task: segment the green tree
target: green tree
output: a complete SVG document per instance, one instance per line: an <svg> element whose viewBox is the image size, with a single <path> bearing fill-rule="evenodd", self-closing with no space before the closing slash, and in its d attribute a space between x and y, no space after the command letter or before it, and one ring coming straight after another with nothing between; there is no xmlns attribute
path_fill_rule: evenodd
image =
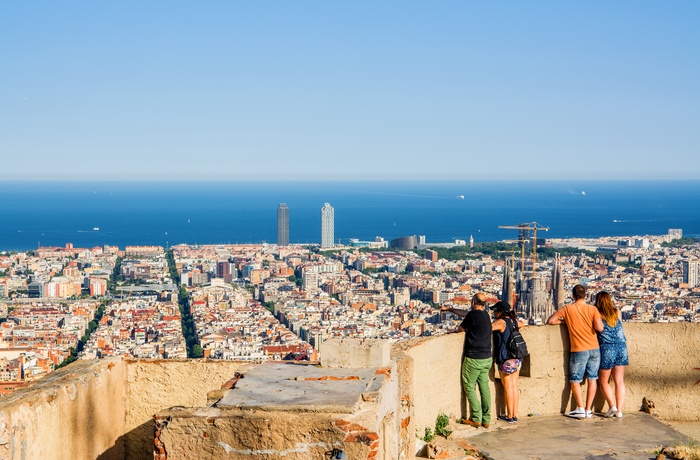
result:
<svg viewBox="0 0 700 460"><path fill-rule="evenodd" d="M169 250L166 254L166 259L168 263L170 276L175 282L178 287L178 302L181 319L181 327L186 344L187 356L190 358L200 358L204 355L197 335L193 317L190 310L190 299L185 287L180 285L180 279L178 275L172 250Z"/></svg>

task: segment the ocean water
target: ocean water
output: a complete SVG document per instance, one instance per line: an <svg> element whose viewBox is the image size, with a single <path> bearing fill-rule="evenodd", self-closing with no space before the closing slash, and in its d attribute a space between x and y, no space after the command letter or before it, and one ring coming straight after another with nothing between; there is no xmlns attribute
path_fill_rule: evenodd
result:
<svg viewBox="0 0 700 460"><path fill-rule="evenodd" d="M0 182L0 250L22 250L71 242L77 247L100 245L151 245L276 242L276 207L283 202L290 208L290 242L295 243L318 243L320 239L320 207L327 201L335 208L335 239L345 244L349 238L370 239L380 236L388 240L405 235L425 235L428 242L446 242L456 238L468 240L472 235L476 242L518 238L516 230L499 229L498 225L516 225L522 222L535 222L551 230L537 233L543 237L578 237L656 235L665 234L669 228L682 228L685 236L700 236L700 181L547 181L277 182L17 182Z"/></svg>

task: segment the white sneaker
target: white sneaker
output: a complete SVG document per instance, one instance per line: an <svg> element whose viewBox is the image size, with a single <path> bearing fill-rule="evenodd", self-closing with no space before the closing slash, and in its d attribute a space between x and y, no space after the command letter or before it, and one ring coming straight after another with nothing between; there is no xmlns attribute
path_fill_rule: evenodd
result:
<svg viewBox="0 0 700 460"><path fill-rule="evenodd" d="M573 411L571 411L565 414L566 416L574 418L581 419L586 418L587 411L583 408L579 407Z"/></svg>
<svg viewBox="0 0 700 460"><path fill-rule="evenodd" d="M615 415L616 418L621 418L623 417L623 413L620 411L618 411Z"/></svg>
<svg viewBox="0 0 700 460"><path fill-rule="evenodd" d="M615 406L612 406L605 414L604 416L607 418L611 418L612 417L617 416L618 410Z"/></svg>
<svg viewBox="0 0 700 460"><path fill-rule="evenodd" d="M592 414L593 414L592 410L586 410L585 413L585 418L592 418Z"/></svg>

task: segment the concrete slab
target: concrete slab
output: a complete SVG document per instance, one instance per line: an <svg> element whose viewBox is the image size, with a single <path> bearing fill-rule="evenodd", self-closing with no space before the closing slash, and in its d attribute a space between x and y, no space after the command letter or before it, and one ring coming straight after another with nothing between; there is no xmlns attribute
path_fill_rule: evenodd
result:
<svg viewBox="0 0 700 460"><path fill-rule="evenodd" d="M535 460L544 459L585 459L648 460L656 457L650 453L656 447L688 443L693 441L686 436L647 414L639 412L626 414L622 419L607 419L601 416L580 420L559 416L524 417L517 424L511 425L498 421L487 431L474 430L470 432L469 442L479 449L489 459Z"/></svg>
<svg viewBox="0 0 700 460"><path fill-rule="evenodd" d="M353 369L328 368L309 365L300 365L280 363L263 363L249 371L215 406L223 409L230 407L244 409L250 409L284 411L303 411L349 413L355 412L363 400L363 394L366 400L376 396L384 383L386 375L373 368Z"/></svg>

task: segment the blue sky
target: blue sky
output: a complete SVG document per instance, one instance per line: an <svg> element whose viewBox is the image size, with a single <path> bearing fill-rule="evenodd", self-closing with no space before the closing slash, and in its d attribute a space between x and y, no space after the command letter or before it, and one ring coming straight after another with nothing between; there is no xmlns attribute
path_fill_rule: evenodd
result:
<svg viewBox="0 0 700 460"><path fill-rule="evenodd" d="M0 2L0 179L133 179L137 180L374 179L700 179L700 1L485 2L467 1L412 2L170 1L68 2Z"/></svg>

